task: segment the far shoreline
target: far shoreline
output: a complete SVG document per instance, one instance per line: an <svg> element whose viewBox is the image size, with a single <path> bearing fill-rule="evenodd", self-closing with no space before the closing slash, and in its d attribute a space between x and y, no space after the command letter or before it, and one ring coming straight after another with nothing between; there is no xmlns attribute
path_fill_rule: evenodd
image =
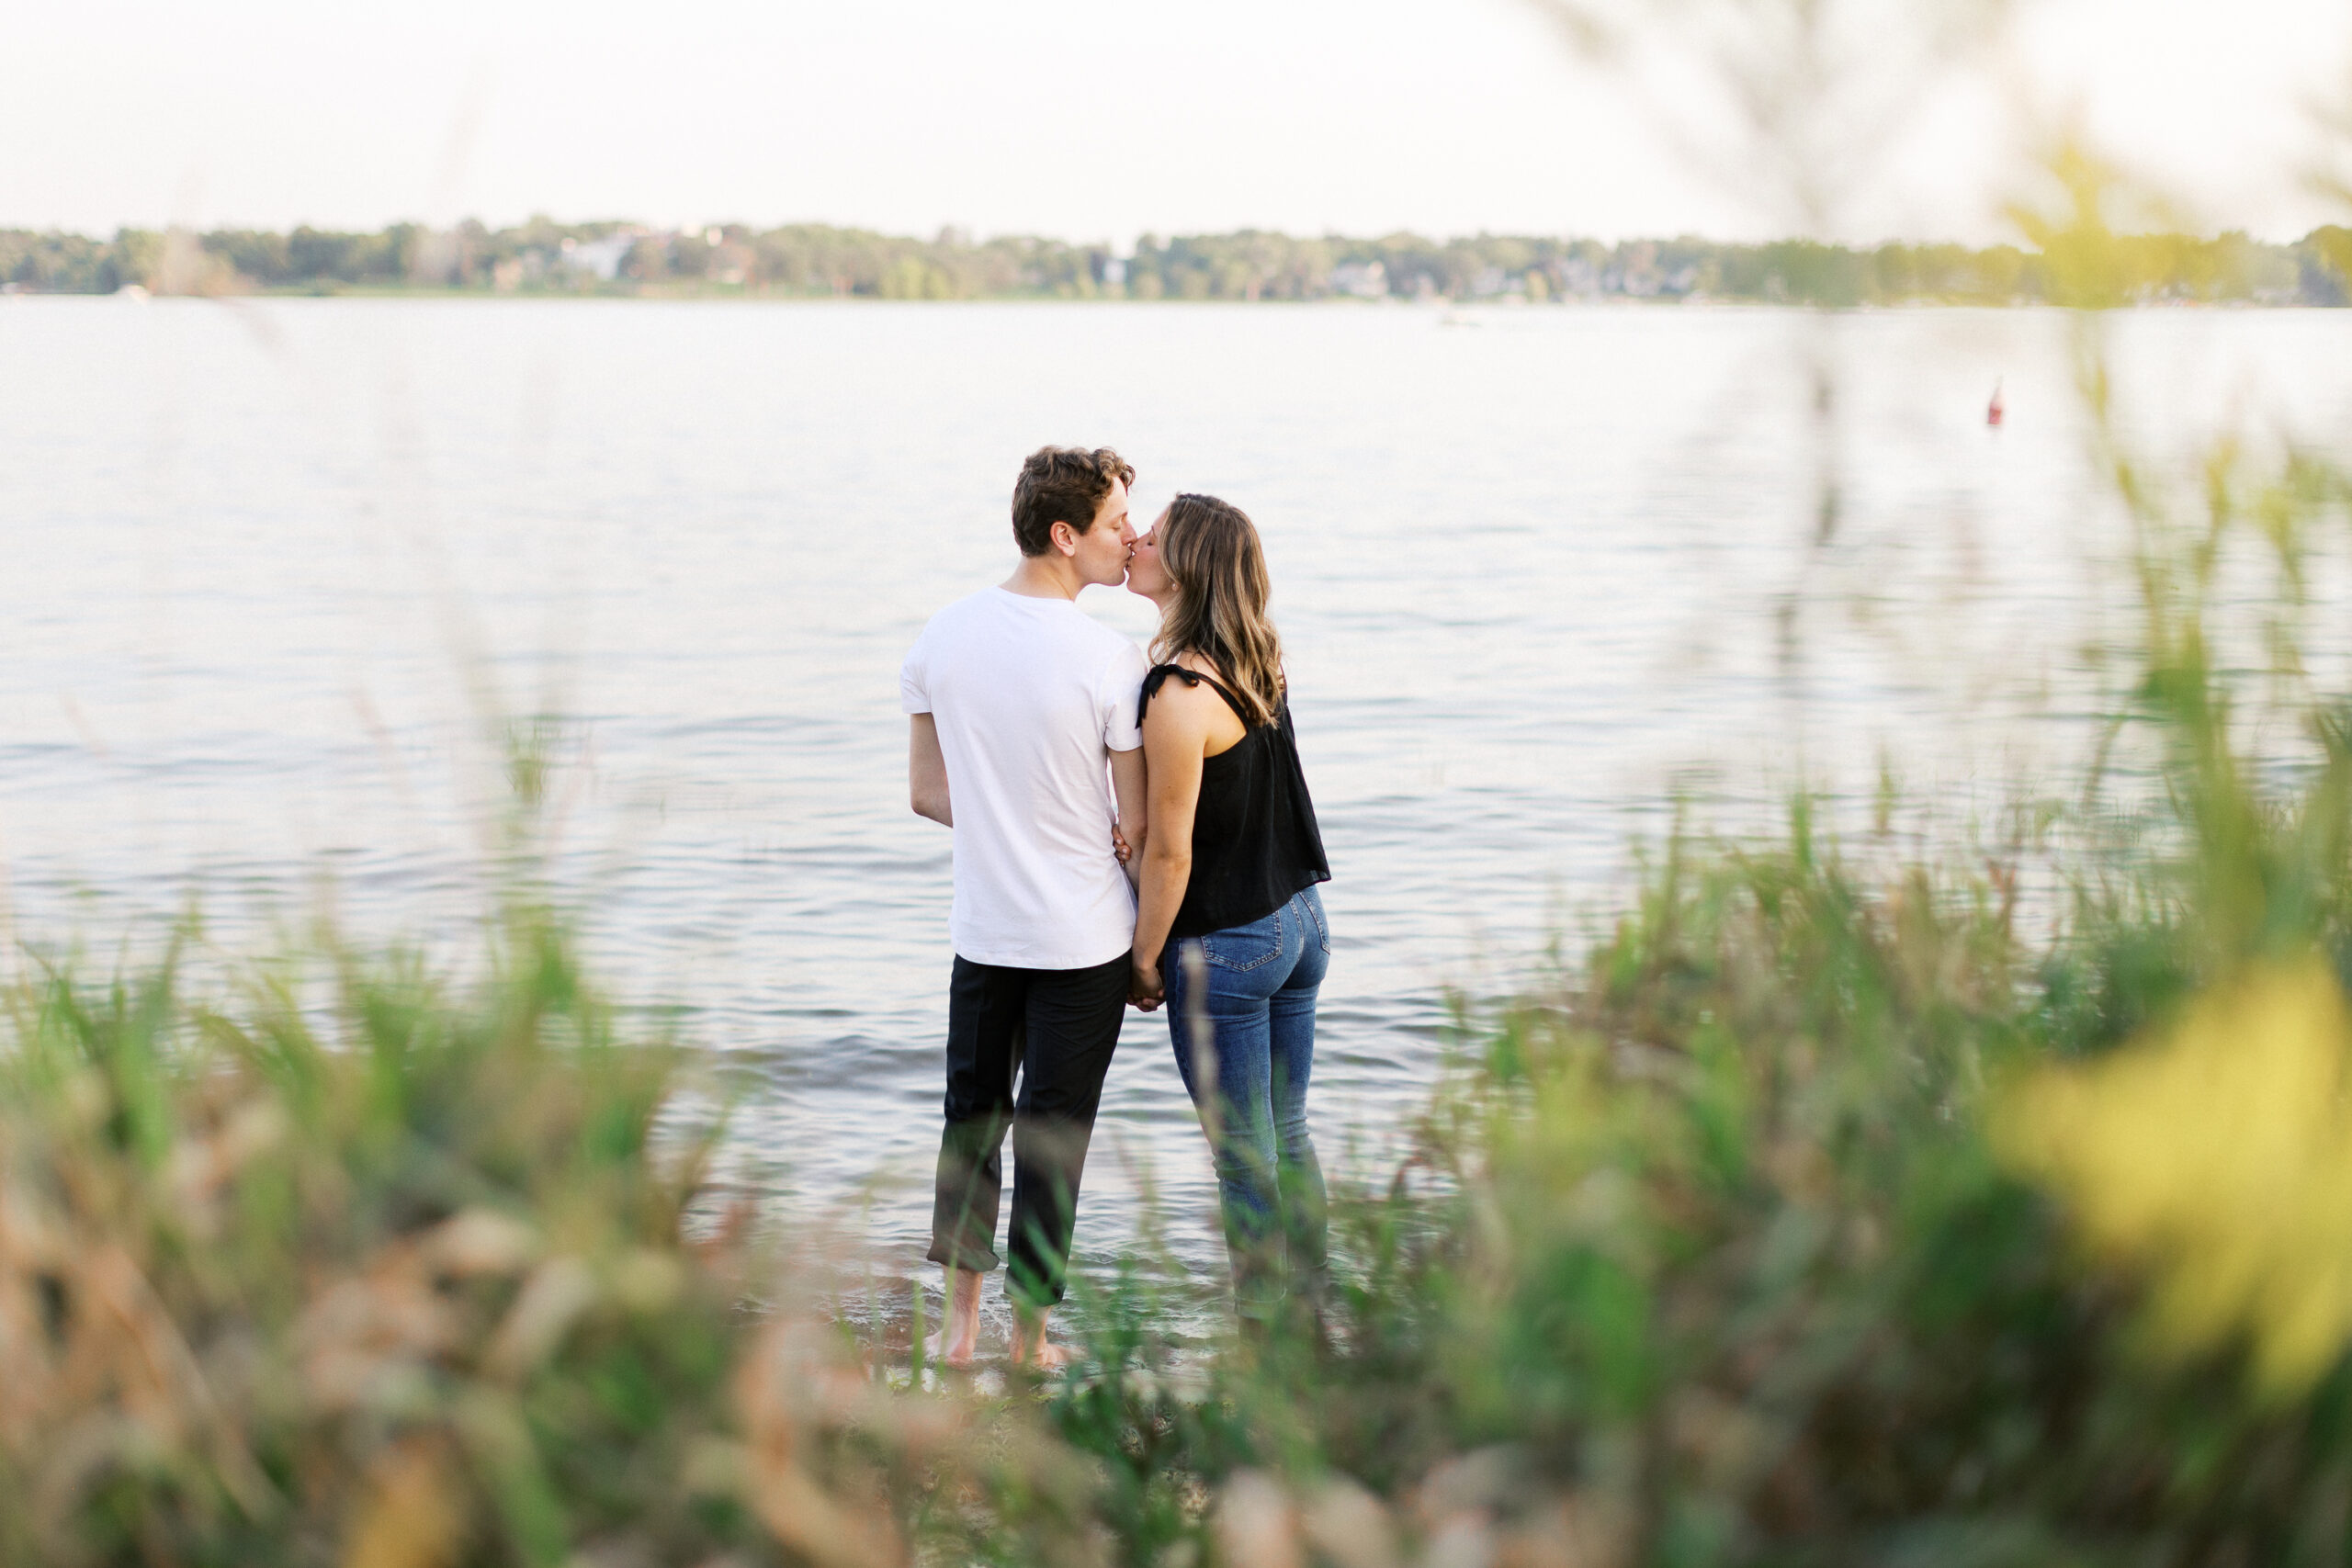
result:
<svg viewBox="0 0 2352 1568"><path fill-rule="evenodd" d="M132 284L110 292L0 288L0 307L37 299L131 303L189 300L220 303L308 301L456 301L498 303L587 303L956 308L1062 306L1248 310L1266 308L1331 310L1455 316L1538 315L1559 311L1727 310L1847 315L1941 311L2069 311L2079 309L2030 297L2002 301L1929 298L1835 304L1731 296L1573 296L1536 301L1518 297L1471 299L1394 298L1374 300L1350 297L1239 299L1021 294L916 299L860 293L805 293L781 290L633 288L545 289L408 286L292 287L156 293ZM2163 299L2122 301L2104 309L2130 313L2183 311L2332 314L2347 307L2293 300Z"/></svg>

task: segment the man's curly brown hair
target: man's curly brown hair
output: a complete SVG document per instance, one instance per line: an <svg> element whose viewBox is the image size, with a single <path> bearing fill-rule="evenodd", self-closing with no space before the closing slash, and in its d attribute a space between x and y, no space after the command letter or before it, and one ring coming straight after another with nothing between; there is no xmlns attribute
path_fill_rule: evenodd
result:
<svg viewBox="0 0 2352 1568"><path fill-rule="evenodd" d="M1115 482L1133 487L1135 469L1110 448L1087 449L1047 446L1030 455L1024 461L1013 492L1012 513L1014 536L1023 557L1044 556L1051 547L1051 528L1055 522L1066 522L1080 535L1090 531L1102 502Z"/></svg>

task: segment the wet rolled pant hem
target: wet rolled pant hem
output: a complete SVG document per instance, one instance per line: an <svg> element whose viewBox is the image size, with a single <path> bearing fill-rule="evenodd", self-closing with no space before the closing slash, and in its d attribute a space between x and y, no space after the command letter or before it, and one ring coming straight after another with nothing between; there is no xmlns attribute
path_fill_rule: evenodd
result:
<svg viewBox="0 0 2352 1568"><path fill-rule="evenodd" d="M1001 1266L1001 1260L993 1251L986 1249L975 1250L959 1247L944 1247L935 1241L926 1252L926 1260L932 1263L966 1271L982 1273L992 1272Z"/></svg>

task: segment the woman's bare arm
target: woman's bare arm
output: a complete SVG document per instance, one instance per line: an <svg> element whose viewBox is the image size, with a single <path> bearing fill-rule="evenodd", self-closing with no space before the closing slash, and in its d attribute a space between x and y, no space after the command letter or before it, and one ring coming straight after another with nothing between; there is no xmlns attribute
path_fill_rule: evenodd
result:
<svg viewBox="0 0 2352 1568"><path fill-rule="evenodd" d="M1159 968L1170 930L1188 886L1192 863L1192 836L1205 752L1223 702L1211 691L1170 682L1156 695L1145 716L1143 752L1148 771L1148 840L1142 851L1137 919L1132 952L1140 993L1159 994Z"/></svg>

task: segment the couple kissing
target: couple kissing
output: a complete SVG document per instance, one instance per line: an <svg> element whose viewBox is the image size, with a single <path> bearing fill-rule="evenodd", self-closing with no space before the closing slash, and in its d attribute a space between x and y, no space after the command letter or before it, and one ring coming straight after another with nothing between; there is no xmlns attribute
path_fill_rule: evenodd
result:
<svg viewBox="0 0 2352 1568"><path fill-rule="evenodd" d="M1013 1141L1013 1189L1004 1256L1016 1362L1049 1369L1069 1359L1047 1336L1047 1316L1065 1291L1083 1168L1106 1074L1128 1006L1166 1012L1175 1065L1209 1134L1238 1315L1247 1327L1320 1299L1325 1264L1325 1190L1306 1116L1317 993L1329 962L1329 933L1317 886L1330 875L1297 754L1261 542L1248 515L1218 498L1182 493L1138 536L1128 513L1135 470L1114 451L1046 446L1025 459L1013 491L1011 522L1021 558L1012 576L933 615L901 667L913 810L952 829L954 888L944 1111L928 1258L945 1269L946 1318L931 1353L950 1367L976 1359L982 1277L997 1267L1004 1134ZM1081 591L1122 585L1156 604L1162 619L1149 655L1078 607Z"/></svg>

